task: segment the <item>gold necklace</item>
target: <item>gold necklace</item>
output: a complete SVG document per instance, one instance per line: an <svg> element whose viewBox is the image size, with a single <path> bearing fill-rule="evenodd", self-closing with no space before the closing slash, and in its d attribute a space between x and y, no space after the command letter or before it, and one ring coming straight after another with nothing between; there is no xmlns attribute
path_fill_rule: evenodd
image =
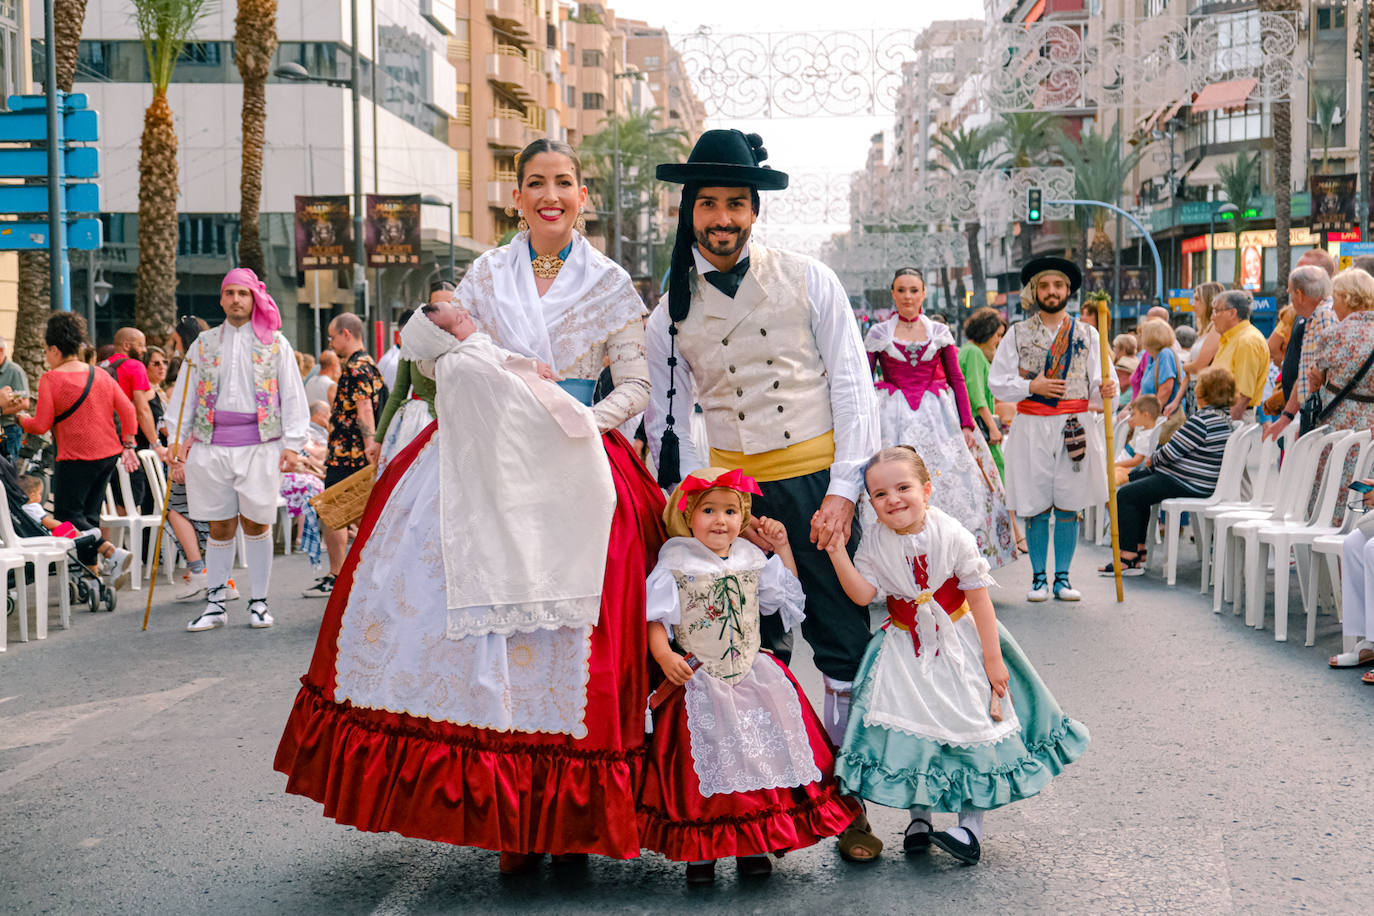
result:
<svg viewBox="0 0 1374 916"><path fill-rule="evenodd" d="M532 259L531 264L534 274L537 278L551 279L556 278L564 264L564 260L556 254L536 256Z"/></svg>

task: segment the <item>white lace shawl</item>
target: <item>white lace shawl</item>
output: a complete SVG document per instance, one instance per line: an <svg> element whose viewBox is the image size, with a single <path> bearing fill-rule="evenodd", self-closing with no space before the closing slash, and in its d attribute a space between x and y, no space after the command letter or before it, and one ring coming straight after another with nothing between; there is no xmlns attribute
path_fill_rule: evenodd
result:
<svg viewBox="0 0 1374 916"><path fill-rule="evenodd" d="M895 344L895 330L899 317L894 313L891 317L872 326L865 338L865 347L868 352L882 352L900 361L908 358ZM921 361L927 361L935 357L941 348L948 345L954 345L955 341L948 327L933 321L923 314L917 318L925 330L930 346L925 347L920 356Z"/></svg>

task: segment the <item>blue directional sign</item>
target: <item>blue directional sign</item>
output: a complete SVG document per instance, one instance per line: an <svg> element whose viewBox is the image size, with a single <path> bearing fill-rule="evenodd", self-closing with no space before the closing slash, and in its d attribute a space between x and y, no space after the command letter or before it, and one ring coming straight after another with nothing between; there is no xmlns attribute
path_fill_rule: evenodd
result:
<svg viewBox="0 0 1374 916"><path fill-rule="evenodd" d="M49 244L47 221L21 221L17 222L0 222L0 250L23 250L46 249ZM86 218L67 222L67 239L69 247L79 250L98 250L102 244L102 222L95 218Z"/></svg>
<svg viewBox="0 0 1374 916"><path fill-rule="evenodd" d="M75 180L96 178L99 173L99 153L95 147L70 145L99 141L99 120L97 112L88 109L86 95L57 93L54 99L58 117L53 127L56 136L50 136L45 95L13 95L8 98L8 111L0 112L0 143L15 144L0 150L0 178L46 179L44 184L0 184L0 214L20 216L18 221L0 223L0 250L51 250L53 257L53 307L71 310L68 249L95 250L102 246L102 224L98 218L72 219L73 213L96 213L100 208L99 186ZM59 152L54 170L50 171L49 150Z"/></svg>

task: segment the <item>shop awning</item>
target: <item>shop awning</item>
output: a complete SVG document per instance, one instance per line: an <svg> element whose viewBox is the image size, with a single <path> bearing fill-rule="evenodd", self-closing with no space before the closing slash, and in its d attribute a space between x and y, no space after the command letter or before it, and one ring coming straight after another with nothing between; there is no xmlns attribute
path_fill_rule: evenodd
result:
<svg viewBox="0 0 1374 916"><path fill-rule="evenodd" d="M1257 78L1248 78L1210 84L1202 90L1191 105L1194 112L1243 108L1258 82Z"/></svg>

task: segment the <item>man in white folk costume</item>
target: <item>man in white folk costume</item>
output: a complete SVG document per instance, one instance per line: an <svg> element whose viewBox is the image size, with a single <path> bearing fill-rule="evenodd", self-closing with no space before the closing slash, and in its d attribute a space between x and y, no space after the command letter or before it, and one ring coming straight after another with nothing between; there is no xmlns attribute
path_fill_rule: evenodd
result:
<svg viewBox="0 0 1374 916"><path fill-rule="evenodd" d="M1052 591L1056 600L1077 601L1082 595L1070 584L1069 571L1078 536L1077 512L1106 499L1106 452L1103 432L1088 403L1096 393L1106 405L1113 404L1118 390L1115 379L1101 377L1098 330L1066 313L1066 305L1082 284L1080 270L1071 262L1055 256L1032 259L1021 271L1023 308L1037 310L1032 316L1012 325L997 349L989 374L989 387L996 398L1017 404L1017 415L1004 447L1008 507L1024 520L1033 576L1027 599L1033 602L1047 601L1052 590L1046 573L1052 514L1055 572Z"/></svg>
<svg viewBox="0 0 1374 916"><path fill-rule="evenodd" d="M208 588L206 609L186 626L195 633L227 624L228 580L235 554L235 534L241 525L245 538L245 557L252 586L248 623L253 629L273 626L266 602L273 558L271 525L276 518L282 468L292 463L306 440L310 419L304 387L292 347L280 331L281 321L276 305L252 270L237 267L225 276L220 290L225 323L201 334L190 347L172 395L173 411L186 402L180 426L180 446L173 449L172 480L185 483L190 517L210 523L205 555ZM176 435L178 420L169 414L170 427Z"/></svg>
<svg viewBox="0 0 1374 916"><path fill-rule="evenodd" d="M663 487L670 490L688 473L710 466L741 470L758 481L763 495L754 499L755 513L782 521L792 542L807 601L802 629L825 681L824 726L837 745L842 742L848 716L849 690L870 637L868 611L846 597L824 549L834 538L843 540L852 554L860 538L854 510L862 487L862 465L880 446L877 404L864 347L847 297L835 273L816 259L752 243L749 235L759 212L759 192L786 188L788 175L761 164L767 155L759 136L734 130L704 132L685 163L659 165L657 178L684 185L667 297L647 320L646 339L652 395L644 423ZM786 662L791 655L791 637L774 616L762 620L761 642ZM710 452L700 455L687 431L695 403L703 409ZM841 841L842 849L868 843L867 823L861 817Z"/></svg>

